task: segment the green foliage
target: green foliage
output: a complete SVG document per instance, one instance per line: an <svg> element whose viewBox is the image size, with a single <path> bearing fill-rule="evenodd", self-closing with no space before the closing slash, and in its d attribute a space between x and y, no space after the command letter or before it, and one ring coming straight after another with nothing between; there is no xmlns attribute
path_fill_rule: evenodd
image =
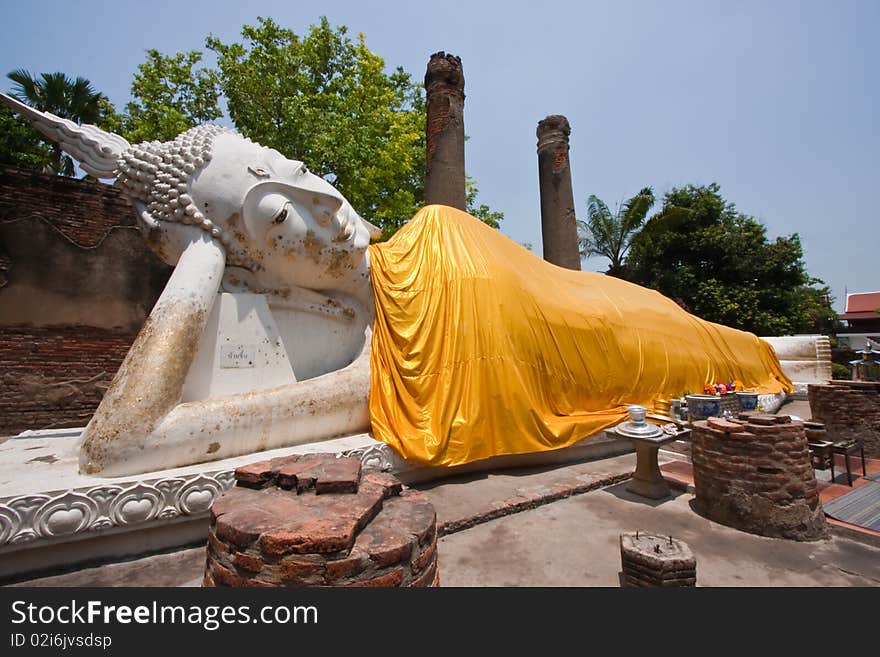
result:
<svg viewBox="0 0 880 657"><path fill-rule="evenodd" d="M178 134L196 125L214 120L222 116L218 103L220 92L217 72L212 69L196 66L202 61L202 52L194 51L167 56L153 49L147 51L147 60L139 65L130 90L134 100L126 105L126 115L122 121L122 133L132 143L156 140L165 141L174 139Z"/></svg>
<svg viewBox="0 0 880 657"><path fill-rule="evenodd" d="M49 112L57 116L71 120L79 124L85 123L103 126L110 116L116 116L112 105L104 95L94 89L88 79L81 77L72 79L60 72L44 73L37 77L22 68L9 73L7 77L14 82L12 93L19 100L41 111ZM73 175L75 170L72 159L63 153L59 145L47 141L48 147L47 159L39 162L39 168L45 171L65 175ZM40 148L34 150L33 143L24 145L30 154L23 160L37 162L40 157Z"/></svg>
<svg viewBox="0 0 880 657"><path fill-rule="evenodd" d="M470 214L493 228L498 229L503 218L503 213L498 211L493 211L487 204L481 204L477 205L478 187L476 181L469 177L466 177L466 211Z"/></svg>
<svg viewBox="0 0 880 657"><path fill-rule="evenodd" d="M832 370L832 378L835 380L851 380L851 370L848 366L838 363L834 362L831 364Z"/></svg>
<svg viewBox="0 0 880 657"><path fill-rule="evenodd" d="M104 95L93 89L89 80L79 76L74 80L59 72L42 74L38 79L22 68L9 73L7 77L15 83L13 94L20 100L39 110L50 112L60 117L69 119L79 123L87 123L96 124L101 116L99 101Z"/></svg>
<svg viewBox="0 0 880 657"><path fill-rule="evenodd" d="M619 207L613 214L604 202L594 195L589 196L587 221L577 220L578 238L579 249L582 257L598 255L608 258L610 263L607 274L619 277L624 276L624 257L629 249L632 238L642 226L648 212L655 202L653 191L650 187L646 187Z"/></svg>
<svg viewBox="0 0 880 657"><path fill-rule="evenodd" d="M805 269L801 244L797 234L768 241L765 227L754 218L737 212L735 206L722 198L719 185L713 183L708 186L675 188L665 195L661 211L653 216L633 239L626 263L626 275L629 280L658 290L702 318L762 335L782 335L809 331L833 319L828 287L814 287L823 282L809 276Z"/></svg>
<svg viewBox="0 0 880 657"><path fill-rule="evenodd" d="M6 106L2 105L0 109L0 163L12 165L24 169L46 172L51 172L49 147L40 139L35 131L26 120L22 119Z"/></svg>
<svg viewBox="0 0 880 657"><path fill-rule="evenodd" d="M880 366L874 365L858 365L858 374L859 380L866 381L876 381L880 380Z"/></svg>
<svg viewBox="0 0 880 657"><path fill-rule="evenodd" d="M425 146L425 104L423 87L399 66L391 75L384 72L385 61L367 48L363 33L351 39L345 26L333 28L324 16L302 37L268 19L258 18L258 25L242 27L242 42L226 44L215 37L207 38L206 46L217 54L219 84L226 98L231 119L242 134L293 159L299 160L336 186L363 218L382 228L382 239L387 239L424 204ZM470 181L468 211L495 228L504 215L476 202L477 186Z"/></svg>
<svg viewBox="0 0 880 657"><path fill-rule="evenodd" d="M352 40L345 25L334 29L324 17L302 37L268 19L259 18L257 25L243 25L240 42L226 44L210 35L205 46L217 56L217 68L202 66L202 53L196 50L169 56L150 49L131 86L132 99L123 115L117 114L107 99L96 94L97 113L75 117L58 111L64 103L29 104L78 121L95 123L134 142L171 139L192 126L221 118L220 99L225 96L230 117L240 133L293 159L300 160L337 187L364 218L381 227L383 240L391 235L424 204L425 146L425 91L401 67L386 74L384 60L367 48L363 33ZM477 185L469 180L467 211L497 229L503 215L476 201ZM54 98L63 86L50 73L42 87L21 77L35 98ZM39 160L39 153L24 149L30 158ZM72 173L72 161L65 161Z"/></svg>
<svg viewBox="0 0 880 657"><path fill-rule="evenodd" d="M400 68L388 76L384 71L384 60L367 48L363 33L351 40L344 26L333 29L325 17L302 38L269 19L259 18L258 25L242 27L243 42L226 44L214 37L207 38L207 47L217 54L220 84L227 99L229 113L237 128L248 137L291 158L304 161L308 167L334 184L364 218L381 227L386 238L412 216L424 199L425 107L422 89Z"/></svg>

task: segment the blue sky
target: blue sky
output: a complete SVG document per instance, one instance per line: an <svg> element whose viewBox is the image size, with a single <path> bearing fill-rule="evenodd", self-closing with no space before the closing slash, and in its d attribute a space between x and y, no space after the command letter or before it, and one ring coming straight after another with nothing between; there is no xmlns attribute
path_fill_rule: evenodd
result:
<svg viewBox="0 0 880 657"><path fill-rule="evenodd" d="M58 70L88 78L120 108L128 101L131 79L149 47L167 53L204 48L204 37L212 33L227 42L238 38L241 26L265 15L301 34L322 15L366 36L368 47L384 58L389 69L400 65L420 81L431 53L442 50L461 56L466 80L466 168L479 184L481 201L505 213L502 232L541 251L535 128L539 120L550 114L565 114L572 125L571 162L576 212L585 216L588 195L596 194L611 206L650 185L659 198L674 185L719 183L726 198L765 223L770 237L800 233L809 272L831 286L837 310L843 307L845 292L880 290L878 267L878 205L869 200L880 187L880 88L878 84L880 1L730 1L498 2L327 1L323 2L197 0L0 2L4 38L0 42L0 73L22 68L38 73ZM603 271L607 261L595 257L582 263L585 270ZM11 89L4 77L0 89Z"/></svg>

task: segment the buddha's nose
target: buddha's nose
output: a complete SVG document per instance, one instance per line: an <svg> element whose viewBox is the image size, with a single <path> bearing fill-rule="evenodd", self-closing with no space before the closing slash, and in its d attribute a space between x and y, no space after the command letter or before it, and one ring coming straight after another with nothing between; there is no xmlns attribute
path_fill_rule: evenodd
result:
<svg viewBox="0 0 880 657"><path fill-rule="evenodd" d="M335 214L331 224L335 233L334 242L342 243L350 240L353 236L360 218L354 210L348 204L344 204Z"/></svg>

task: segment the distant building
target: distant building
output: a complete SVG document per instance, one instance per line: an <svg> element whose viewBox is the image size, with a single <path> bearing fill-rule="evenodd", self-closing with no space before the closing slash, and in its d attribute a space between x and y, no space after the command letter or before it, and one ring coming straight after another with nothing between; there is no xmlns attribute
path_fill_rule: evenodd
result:
<svg viewBox="0 0 880 657"><path fill-rule="evenodd" d="M864 348L867 340L880 344L880 292L854 293L847 295L845 312L837 317L846 323L846 327L838 332L838 337L841 343L846 342L850 348L856 350Z"/></svg>

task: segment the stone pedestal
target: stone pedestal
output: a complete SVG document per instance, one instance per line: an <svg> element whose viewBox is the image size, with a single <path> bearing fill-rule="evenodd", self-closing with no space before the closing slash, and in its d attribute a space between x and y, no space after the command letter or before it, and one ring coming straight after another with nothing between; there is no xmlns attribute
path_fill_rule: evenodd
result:
<svg viewBox="0 0 880 657"><path fill-rule="evenodd" d="M537 142L543 251L544 259L559 266L580 271L580 257L577 240L577 231L569 159L569 137L571 129L567 119L560 115L551 115L540 121L537 128Z"/></svg>
<svg viewBox="0 0 880 657"><path fill-rule="evenodd" d="M815 540L827 537L828 532L802 422L794 422L787 416L743 414L739 420L731 421L715 418L694 422L692 436L692 456L695 487L695 509L701 514L717 522L759 535L800 540Z"/></svg>
<svg viewBox="0 0 880 657"><path fill-rule="evenodd" d="M633 587L696 587L696 560L687 544L671 537L637 532L620 535L621 562L625 585Z"/></svg>
<svg viewBox="0 0 880 657"><path fill-rule="evenodd" d="M426 91L426 162L425 195L426 204L442 204L466 211L466 188L463 113L464 99L464 79L460 58L442 51L432 55L428 63L424 82Z"/></svg>
<svg viewBox="0 0 880 657"><path fill-rule="evenodd" d="M677 437L664 434L662 437L653 439L647 438L638 438L628 437L634 443L637 456L637 462L636 469L632 478L626 486L627 490L636 494L653 499L662 499L671 496L671 490L662 476L658 462L658 450L662 444L673 441Z"/></svg>
<svg viewBox="0 0 880 657"><path fill-rule="evenodd" d="M357 587L415 587L438 586L436 515L433 507L423 495L404 488L395 476L362 467L359 459L328 454L314 454L263 461L236 469L236 484L212 505L204 586L257 587L301 587L324 586Z"/></svg>

